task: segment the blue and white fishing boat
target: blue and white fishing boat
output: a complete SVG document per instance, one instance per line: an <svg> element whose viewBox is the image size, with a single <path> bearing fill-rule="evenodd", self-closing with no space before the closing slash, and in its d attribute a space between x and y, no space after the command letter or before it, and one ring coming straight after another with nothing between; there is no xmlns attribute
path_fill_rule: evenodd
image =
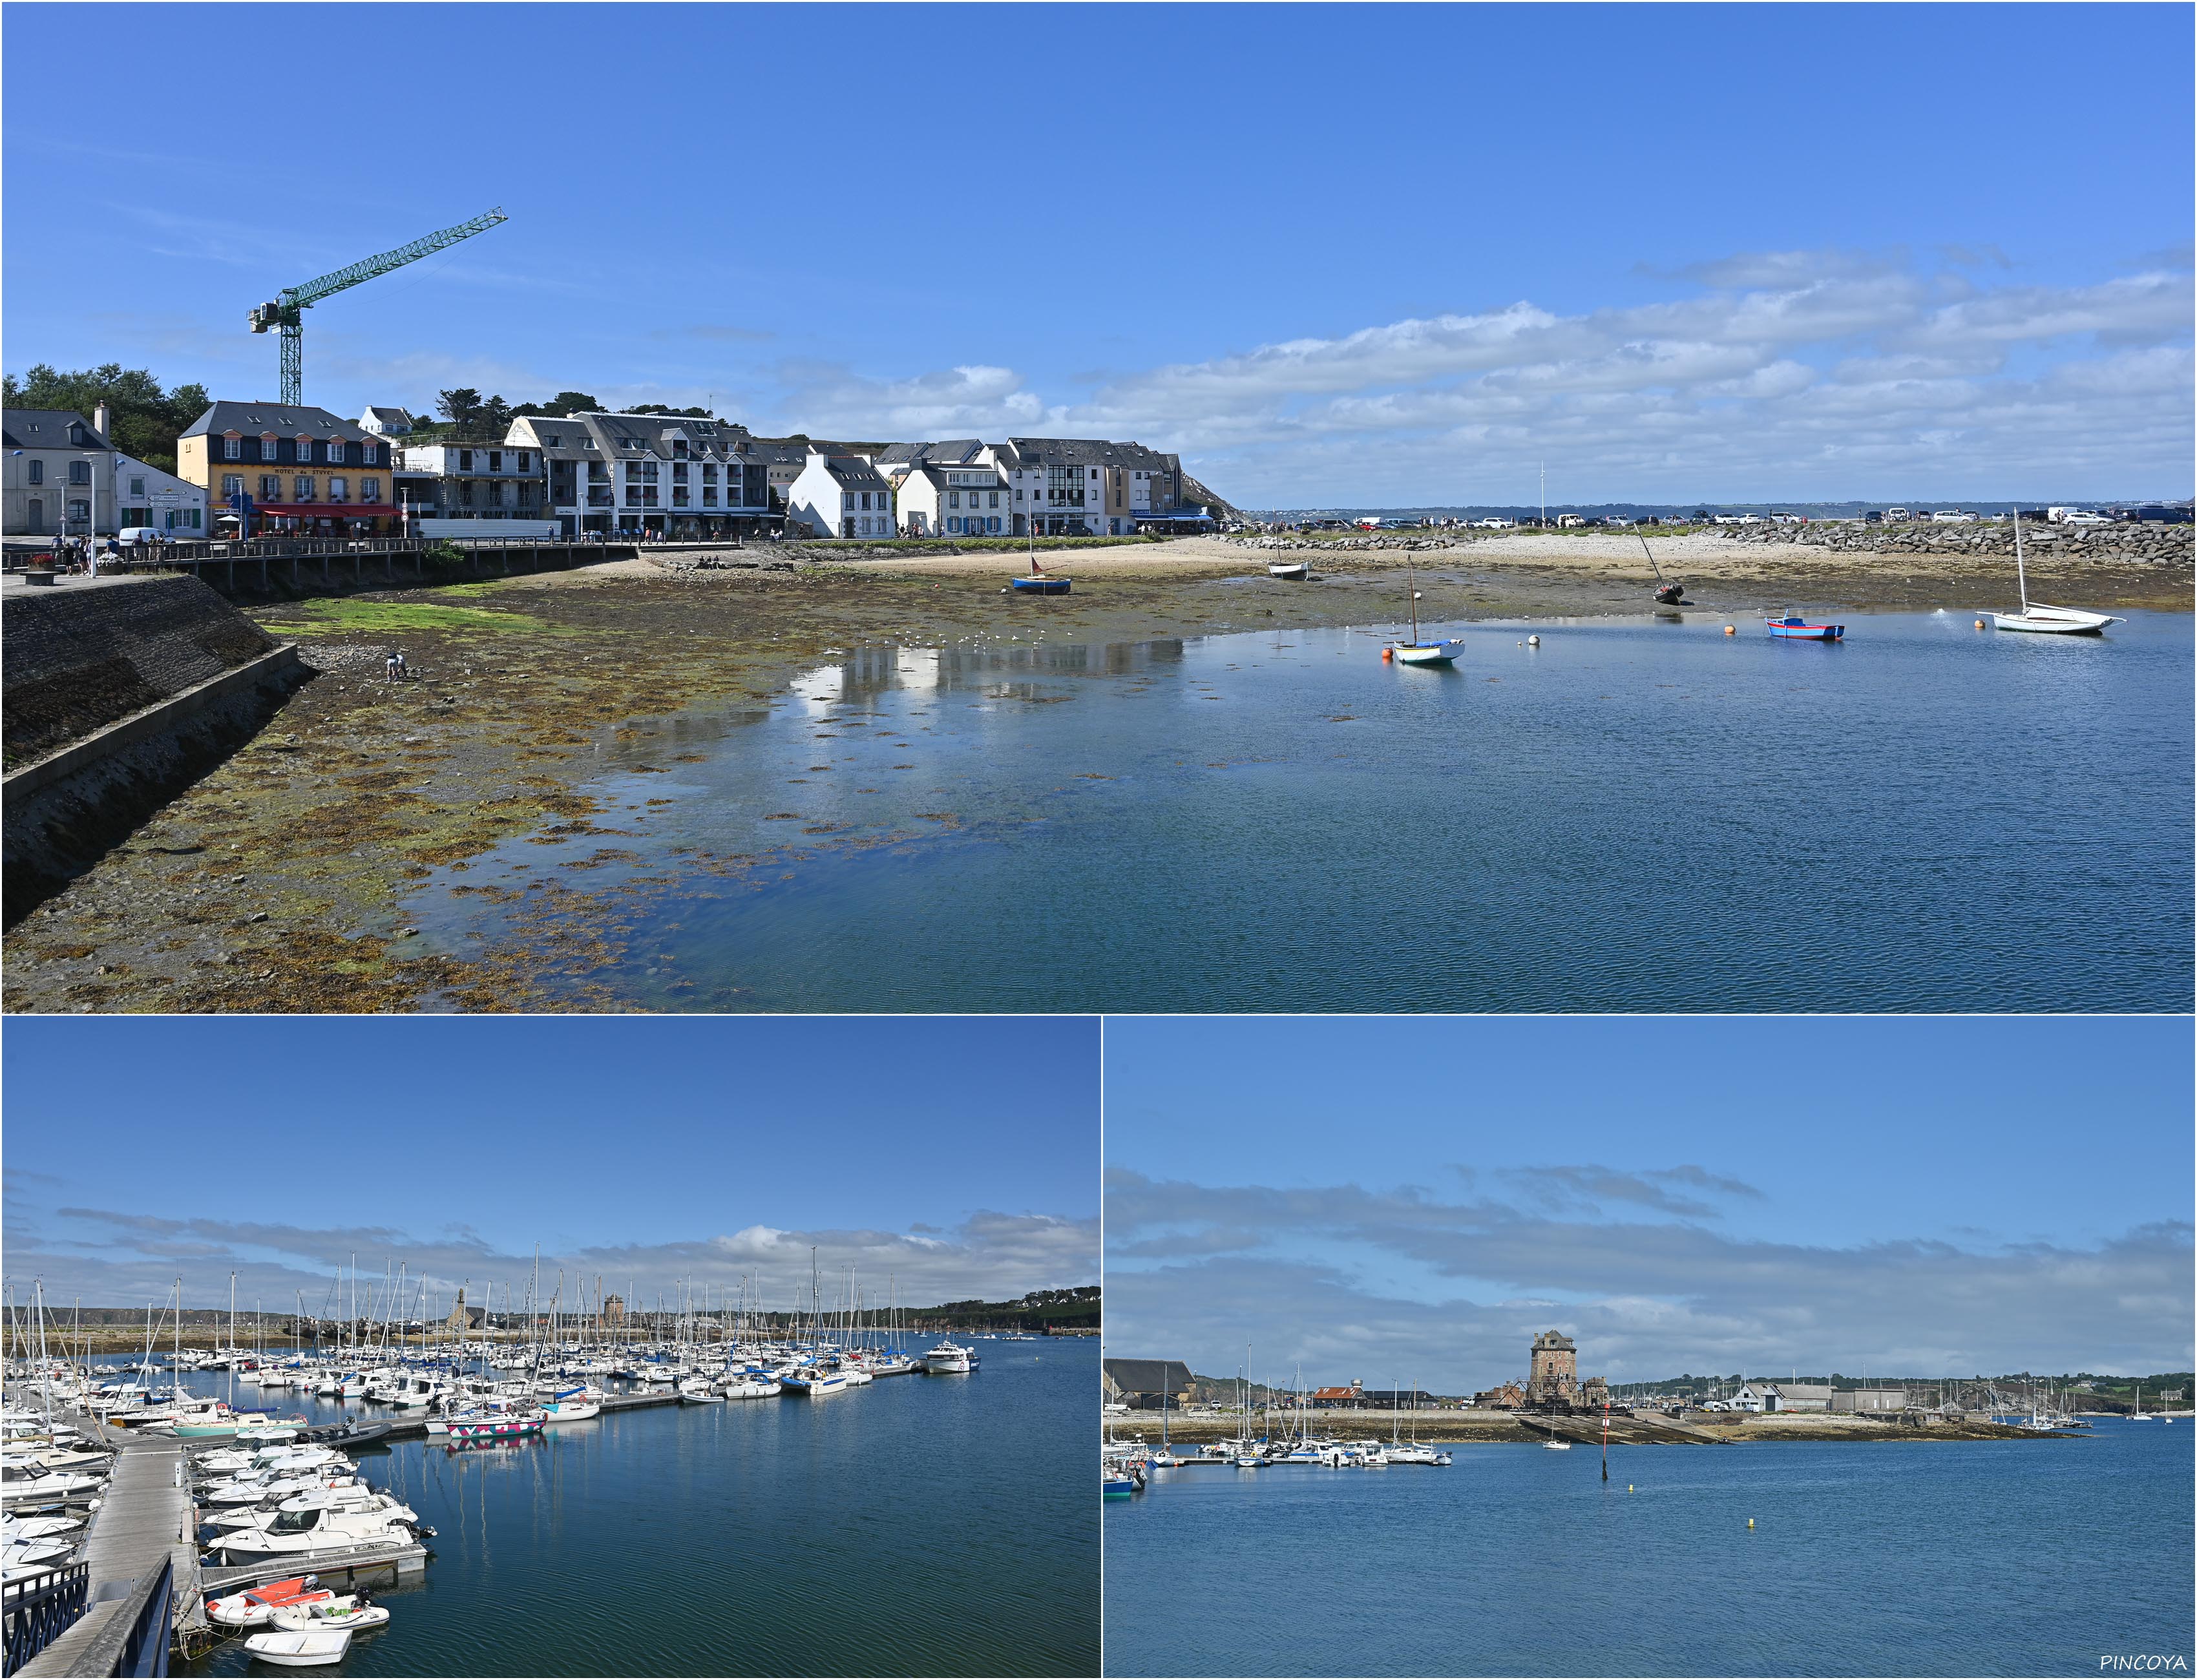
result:
<svg viewBox="0 0 2197 1680"><path fill-rule="evenodd" d="M1016 593L1046 595L1066 594L1071 592L1072 580L1067 576L1048 574L1039 574L1027 576L1017 576L1010 580L1012 588Z"/></svg>
<svg viewBox="0 0 2197 1680"><path fill-rule="evenodd" d="M1776 639L1835 641L1842 639L1845 627L1841 624L1811 623L1800 615L1788 609L1783 617L1765 619L1765 624L1770 634Z"/></svg>

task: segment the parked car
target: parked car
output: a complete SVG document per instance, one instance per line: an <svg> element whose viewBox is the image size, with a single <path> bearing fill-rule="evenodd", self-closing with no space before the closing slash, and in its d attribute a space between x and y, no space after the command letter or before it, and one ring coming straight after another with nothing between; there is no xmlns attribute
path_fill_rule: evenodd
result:
<svg viewBox="0 0 2197 1680"><path fill-rule="evenodd" d="M1931 523L1955 524L1976 522L1977 517L1974 513L1961 510L1936 510L1930 514Z"/></svg>
<svg viewBox="0 0 2197 1680"><path fill-rule="evenodd" d="M1609 515L1602 522L1609 527L1616 528L1630 528L1636 523L1626 516Z"/></svg>

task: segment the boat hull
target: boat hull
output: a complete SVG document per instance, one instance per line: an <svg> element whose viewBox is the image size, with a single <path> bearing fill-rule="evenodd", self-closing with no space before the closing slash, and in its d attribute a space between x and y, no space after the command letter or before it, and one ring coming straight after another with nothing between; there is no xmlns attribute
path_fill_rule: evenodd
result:
<svg viewBox="0 0 2197 1680"><path fill-rule="evenodd" d="M1393 645L1389 650L1390 655L1396 663L1412 665L1432 666L1446 666L1452 664L1464 652L1465 644L1462 640L1452 640L1432 644Z"/></svg>
<svg viewBox="0 0 2197 1680"><path fill-rule="evenodd" d="M1765 620L1765 625L1772 639L1836 641L1843 639L1844 626L1840 624L1809 624L1794 618L1789 617L1784 620Z"/></svg>
<svg viewBox="0 0 2197 1680"><path fill-rule="evenodd" d="M2101 635L2108 623L2121 621L2112 616L2066 609L2034 606L2017 614L1992 614L1996 629L2009 631L2067 635Z"/></svg>
<svg viewBox="0 0 2197 1680"><path fill-rule="evenodd" d="M1070 594L1072 580L1066 577L1041 576L1037 577L1017 577L1011 580L1012 587L1017 594L1060 595Z"/></svg>

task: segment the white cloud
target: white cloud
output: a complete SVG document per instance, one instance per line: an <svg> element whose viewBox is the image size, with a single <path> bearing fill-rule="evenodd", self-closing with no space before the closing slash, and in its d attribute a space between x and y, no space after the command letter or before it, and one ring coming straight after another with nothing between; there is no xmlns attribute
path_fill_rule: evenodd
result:
<svg viewBox="0 0 2197 1680"><path fill-rule="evenodd" d="M1551 1324L1581 1339L1583 1368L1635 1380L1703 1370L1859 1369L1922 1376L2020 1370L2184 1370L2191 1360L2192 1229L2186 1222L2141 1226L2086 1248L2045 1242L1962 1244L1927 1237L1832 1247L1722 1231L1719 1205L1762 1200L1751 1186L1688 1166L1641 1171L1586 1165L1526 1169L1504 1176L1521 1190L1522 1206L1493 1195L1447 1201L1426 1190L1202 1186L1110 1169L1106 1202L1109 1343L1118 1353L1184 1358L1205 1372L1233 1371L1248 1338L1268 1376L1301 1362L1307 1377L1385 1382L1390 1376L1456 1393L1521 1373L1527 1339Z"/></svg>

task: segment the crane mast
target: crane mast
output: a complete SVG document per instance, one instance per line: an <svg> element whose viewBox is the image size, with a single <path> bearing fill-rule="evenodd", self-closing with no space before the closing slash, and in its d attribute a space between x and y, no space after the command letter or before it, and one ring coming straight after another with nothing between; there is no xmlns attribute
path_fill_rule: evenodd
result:
<svg viewBox="0 0 2197 1680"><path fill-rule="evenodd" d="M276 298L253 308L248 317L251 332L259 334L273 330L280 333L281 404L294 407L302 403L302 311L328 297L438 252L509 219L498 207L380 255L373 256L280 293Z"/></svg>

